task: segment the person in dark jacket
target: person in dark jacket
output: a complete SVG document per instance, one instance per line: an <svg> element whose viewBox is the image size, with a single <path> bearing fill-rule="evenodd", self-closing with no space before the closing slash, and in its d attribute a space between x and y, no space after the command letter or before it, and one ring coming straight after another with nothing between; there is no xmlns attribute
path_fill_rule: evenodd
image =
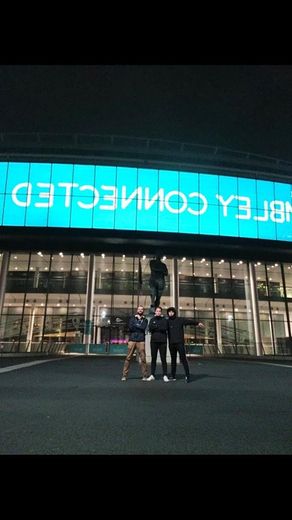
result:
<svg viewBox="0 0 292 520"><path fill-rule="evenodd" d="M142 380L147 382L147 377L148 373L147 368L145 348L145 332L148 324L148 320L144 316L144 306L138 306L135 316L131 317L129 321L129 330L130 332L128 344L128 351L123 368L122 381L126 381L128 374L131 361L137 348L140 358L141 362Z"/></svg>
<svg viewBox="0 0 292 520"><path fill-rule="evenodd" d="M198 326L203 328L204 324L194 319L181 317L177 317L176 313L176 309L174 307L170 307L167 309L168 321L168 329L169 347L171 358L171 378L174 382L176 379L177 353L179 353L180 361L184 367L185 373L185 378L187 383L191 382L190 381L190 374L188 362L186 356L184 341L184 325L193 325Z"/></svg>
<svg viewBox="0 0 292 520"><path fill-rule="evenodd" d="M158 351L159 350L162 367L163 374L163 378L164 382L168 382L167 369L166 355L167 349L167 330L168 326L167 321L162 315L162 308L158 306L155 310L155 313L149 324L149 331L151 334L151 339L150 343L151 351L151 374L148 378L148 382L149 381L155 380L156 364Z"/></svg>

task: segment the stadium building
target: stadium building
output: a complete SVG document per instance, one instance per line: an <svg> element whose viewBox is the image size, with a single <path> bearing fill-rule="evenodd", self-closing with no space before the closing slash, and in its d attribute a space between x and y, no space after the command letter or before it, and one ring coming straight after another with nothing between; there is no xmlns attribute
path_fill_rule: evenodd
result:
<svg viewBox="0 0 292 520"><path fill-rule="evenodd" d="M195 317L206 325L204 329L186 328L186 341L189 354L210 356L251 355L292 355L292 163L262 156L185 143L113 136L30 134L0 134L0 244L1 256L0 293L0 336L1 352L22 353L84 352L94 354L124 354L126 349L128 316L142 303L147 314L150 306L149 261L158 254L167 266L169 272L161 301L162 309L175 305L180 316Z"/></svg>

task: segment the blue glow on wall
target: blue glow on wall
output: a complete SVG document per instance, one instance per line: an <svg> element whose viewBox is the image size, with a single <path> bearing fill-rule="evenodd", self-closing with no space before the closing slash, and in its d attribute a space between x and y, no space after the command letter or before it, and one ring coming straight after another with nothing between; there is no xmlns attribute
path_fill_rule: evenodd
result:
<svg viewBox="0 0 292 520"><path fill-rule="evenodd" d="M292 185L283 183L230 176L223 176L210 174L124 167L63 164L0 162L0 226L25 226L97 229L133 230L195 234L292 241Z"/></svg>

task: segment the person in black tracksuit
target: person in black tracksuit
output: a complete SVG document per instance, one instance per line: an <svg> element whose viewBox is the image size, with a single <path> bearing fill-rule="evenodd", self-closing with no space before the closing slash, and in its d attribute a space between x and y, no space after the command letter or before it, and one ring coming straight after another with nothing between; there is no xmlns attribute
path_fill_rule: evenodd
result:
<svg viewBox="0 0 292 520"><path fill-rule="evenodd" d="M187 383L191 382L190 381L190 374L188 362L186 356L184 341L184 325L193 325L203 327L205 326L201 323L194 319L189 318L177 317L176 314L176 309L173 307L169 307L167 310L168 319L167 321L168 325L168 329L169 347L171 358L171 376L173 381L177 380L176 379L177 353L179 353L180 361L183 365L185 372L185 378Z"/></svg>
<svg viewBox="0 0 292 520"><path fill-rule="evenodd" d="M162 308L158 306L155 310L155 314L153 318L149 321L149 331L151 334L151 339L150 343L151 351L151 374L147 381L151 381L155 379L156 364L158 351L159 350L162 367L163 374L163 378L164 382L168 382L167 369L166 355L167 349L167 330L168 326L167 321L162 315Z"/></svg>

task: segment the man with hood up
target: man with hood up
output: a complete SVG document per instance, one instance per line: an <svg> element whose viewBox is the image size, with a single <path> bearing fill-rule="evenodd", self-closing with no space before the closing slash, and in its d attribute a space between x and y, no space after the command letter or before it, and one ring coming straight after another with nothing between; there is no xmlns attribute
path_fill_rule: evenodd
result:
<svg viewBox="0 0 292 520"><path fill-rule="evenodd" d="M168 329L169 347L171 358L171 378L174 382L176 379L177 353L179 353L180 361L184 367L185 373L185 379L188 384L190 381L190 374L188 362L186 356L184 341L184 325L194 325L199 327L204 328L203 323L191 318L178 317L176 314L176 310L174 307L170 307L167 309L168 321Z"/></svg>

